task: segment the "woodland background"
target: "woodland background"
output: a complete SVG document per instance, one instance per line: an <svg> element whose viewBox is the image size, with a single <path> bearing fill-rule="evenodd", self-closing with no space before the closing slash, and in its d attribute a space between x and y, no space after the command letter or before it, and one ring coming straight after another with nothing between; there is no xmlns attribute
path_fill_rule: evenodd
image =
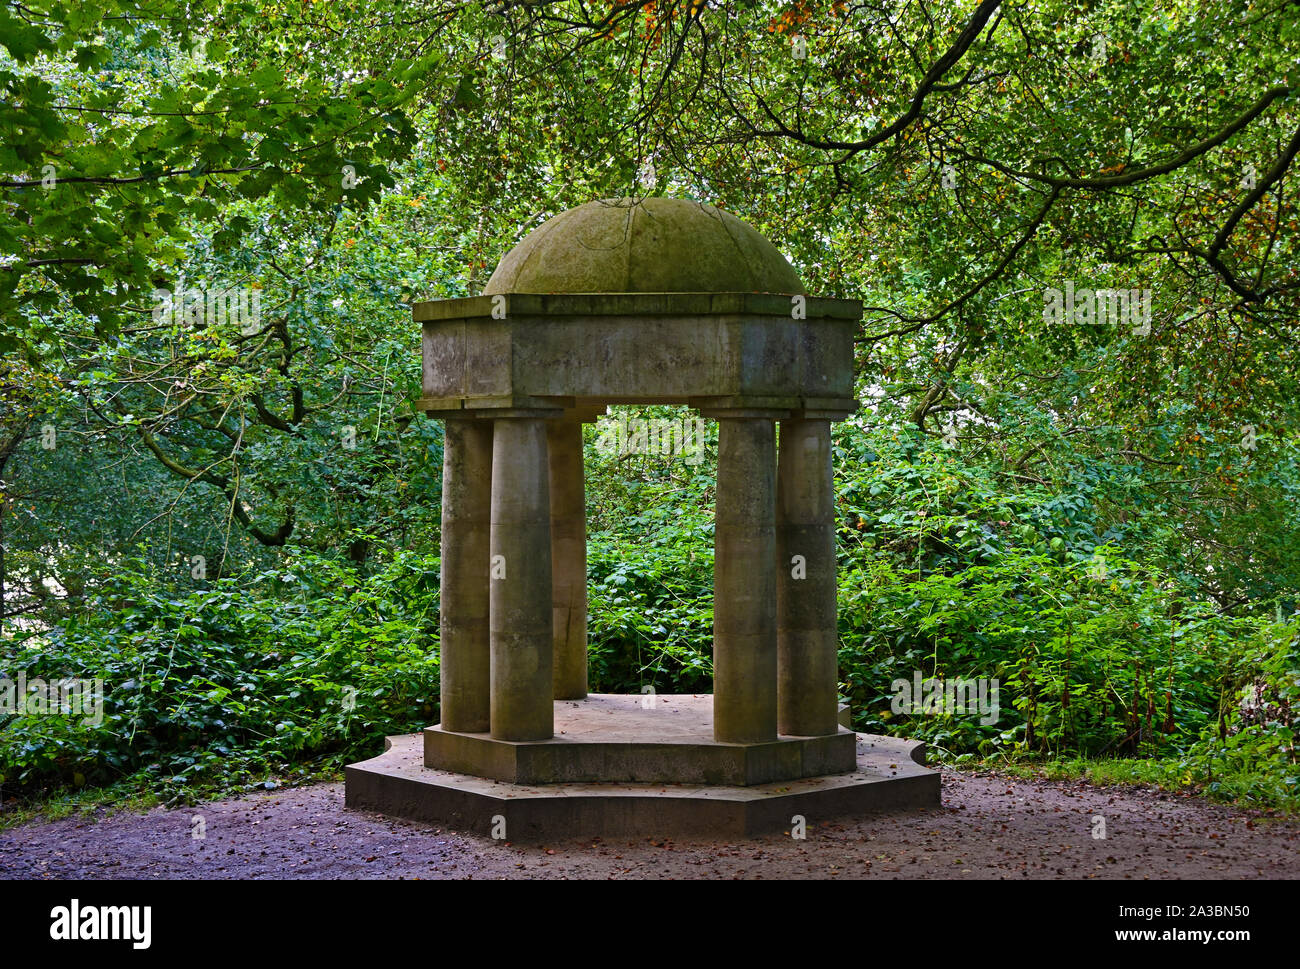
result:
<svg viewBox="0 0 1300 969"><path fill-rule="evenodd" d="M815 294L862 299L867 308L857 354L862 411L836 429L842 685L858 729L923 738L948 762L1142 781L1269 805L1297 805L1296 708L1300 693L1297 408L1300 5L1292 0L718 2L635 0L489 2L0 2L0 672L105 678L107 715L97 728L59 717L0 716L0 773L9 803L142 797L172 801L331 770L437 718L440 426L413 413L421 363L411 301L477 294L504 251L552 214L595 198L659 193L716 203L774 239ZM715 427L702 464L588 447L592 688L604 692L709 691ZM891 715L891 680L931 676L1000 678L1003 717ZM1044 322L1044 292L1076 286L1151 290L1150 329ZM157 318L159 289L256 289L258 326Z"/></svg>

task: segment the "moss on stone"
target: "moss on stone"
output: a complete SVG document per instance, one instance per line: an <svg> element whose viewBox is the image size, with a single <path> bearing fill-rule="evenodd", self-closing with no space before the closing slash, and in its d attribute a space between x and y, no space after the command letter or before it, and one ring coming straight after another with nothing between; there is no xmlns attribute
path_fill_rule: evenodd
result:
<svg viewBox="0 0 1300 969"><path fill-rule="evenodd" d="M708 292L801 294L807 292L795 271L775 246L749 225L707 203L667 198L597 200L558 214L531 233L503 258L483 291L485 295L512 293L630 293Z"/></svg>

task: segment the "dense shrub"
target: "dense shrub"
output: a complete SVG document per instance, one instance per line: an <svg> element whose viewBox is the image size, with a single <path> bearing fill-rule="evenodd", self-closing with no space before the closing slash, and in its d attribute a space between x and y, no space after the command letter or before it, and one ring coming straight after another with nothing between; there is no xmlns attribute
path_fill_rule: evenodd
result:
<svg viewBox="0 0 1300 969"><path fill-rule="evenodd" d="M1200 786L1214 794L1272 804L1297 804L1296 710L1300 703L1299 623L1256 614L1229 615L1188 593L1180 577L1160 571L1127 529L1104 525L1085 482L1076 494L1007 486L994 474L921 442L847 425L838 433L840 675L856 729L925 739L941 757L1140 758L1169 783ZM124 563L83 609L49 630L20 632L4 644L4 671L36 677L101 677L106 688L105 717L97 727L60 717L18 716L0 724L0 773L10 794L129 779L178 797L200 785L236 784L273 769L331 767L380 752L383 736L417 729L438 719L438 559L402 549L372 560L370 569L294 547L276 568L218 580L206 588L179 587L142 558ZM707 692L712 688L712 468L650 461L618 468L596 455L589 497L590 686L594 692ZM998 680L1000 711L993 723L975 713L894 713L892 683L923 678Z"/></svg>
<svg viewBox="0 0 1300 969"><path fill-rule="evenodd" d="M435 715L437 692L437 560L399 551L381 570L363 578L343 564L299 550L287 558L282 569L217 581L208 589L178 593L144 561L127 562L80 617L44 632L23 634L6 645L5 670L30 677L103 679L105 715L97 726L63 716L10 716L0 732L0 770L10 791L29 792L66 784L105 784L136 775L169 789L182 789L198 780L233 783L252 774L294 763L335 764L380 752L384 735L403 732Z"/></svg>

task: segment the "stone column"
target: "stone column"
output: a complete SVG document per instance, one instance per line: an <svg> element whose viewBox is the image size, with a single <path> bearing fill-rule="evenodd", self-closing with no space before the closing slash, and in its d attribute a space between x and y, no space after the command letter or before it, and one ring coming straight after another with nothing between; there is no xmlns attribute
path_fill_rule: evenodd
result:
<svg viewBox="0 0 1300 969"><path fill-rule="evenodd" d="M718 742L751 743L774 740L777 733L775 591L775 444L773 419L746 412L731 414L719 413L719 450L715 523L714 623L714 737Z"/></svg>
<svg viewBox="0 0 1300 969"><path fill-rule="evenodd" d="M582 424L576 419L548 421L551 552L553 584L552 603L554 672L554 699L578 700L587 697L587 622L586 521Z"/></svg>
<svg viewBox="0 0 1300 969"><path fill-rule="evenodd" d="M440 603L440 675L441 727L446 730L462 732L486 732L489 728L489 597L488 576L493 427L490 421L460 418L445 421L442 501Z"/></svg>
<svg viewBox="0 0 1300 969"><path fill-rule="evenodd" d="M837 733L837 566L835 550L835 518L830 419L787 419L781 421L777 497L777 576L778 728L782 735L813 736Z"/></svg>
<svg viewBox="0 0 1300 969"><path fill-rule="evenodd" d="M549 481L546 420L531 412L514 412L494 420L491 493L490 558L490 732L494 739L517 741L542 740L553 737L552 660L552 572Z"/></svg>

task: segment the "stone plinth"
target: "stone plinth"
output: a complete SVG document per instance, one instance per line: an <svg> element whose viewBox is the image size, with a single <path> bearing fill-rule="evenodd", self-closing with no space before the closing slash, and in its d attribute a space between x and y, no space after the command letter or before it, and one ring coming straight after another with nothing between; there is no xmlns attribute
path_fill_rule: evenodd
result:
<svg viewBox="0 0 1300 969"><path fill-rule="evenodd" d="M591 837L742 837L789 829L794 815L801 815L811 827L835 818L873 812L937 808L941 803L939 773L924 767L924 743L864 734L856 734L856 766L851 772L751 786L594 783L520 785L424 767L420 733L388 738L384 755L346 767L346 806L515 842L532 842Z"/></svg>
<svg viewBox="0 0 1300 969"><path fill-rule="evenodd" d="M634 696L593 694L580 701L554 701L554 737L539 741L504 741L485 733L448 732L439 725L424 730L424 765L429 768L473 775L519 784L626 782L747 786L855 770L856 761L854 732L837 726L837 733L805 737L782 736L760 743L723 743L715 740L711 696Z"/></svg>

